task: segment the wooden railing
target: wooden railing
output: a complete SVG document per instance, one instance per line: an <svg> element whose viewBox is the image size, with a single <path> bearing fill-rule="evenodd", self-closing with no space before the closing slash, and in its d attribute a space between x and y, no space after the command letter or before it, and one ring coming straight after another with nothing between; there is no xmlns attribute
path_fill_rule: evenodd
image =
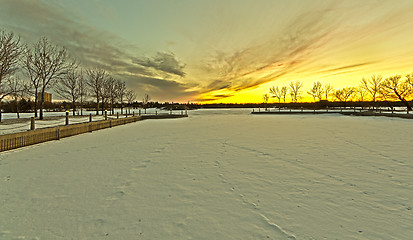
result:
<svg viewBox="0 0 413 240"><path fill-rule="evenodd" d="M10 134L0 135L0 152L18 148L35 144L67 137L75 135L98 130L126 124L146 119L159 119L176 118L187 117L187 115L181 115L163 114L161 115L154 115L136 116L124 118L116 119L105 120L61 126L32 130L24 132L14 133Z"/></svg>

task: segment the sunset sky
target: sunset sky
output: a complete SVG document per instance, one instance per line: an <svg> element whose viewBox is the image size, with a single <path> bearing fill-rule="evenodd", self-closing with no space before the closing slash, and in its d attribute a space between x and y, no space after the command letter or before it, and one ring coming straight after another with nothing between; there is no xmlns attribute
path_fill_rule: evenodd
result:
<svg viewBox="0 0 413 240"><path fill-rule="evenodd" d="M244 102L262 102L262 96L272 86L283 86L298 80L303 82L305 93L315 81L332 84L337 88L358 85L362 77L368 77L373 74L391 75L413 73L413 0L386 1L382 0L322 0L318 1L290 0L120 0L0 0L0 29L19 34L24 42L34 43L42 36L46 36L54 43L64 47L86 67L101 67L117 78L126 81L128 87L135 90L139 97L148 92L154 101L239 103Z"/></svg>

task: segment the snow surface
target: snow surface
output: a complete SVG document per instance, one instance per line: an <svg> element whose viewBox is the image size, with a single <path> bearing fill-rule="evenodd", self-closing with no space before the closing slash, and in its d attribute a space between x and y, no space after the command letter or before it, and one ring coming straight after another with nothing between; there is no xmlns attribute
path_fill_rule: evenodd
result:
<svg viewBox="0 0 413 240"><path fill-rule="evenodd" d="M338 115L249 115L250 110L205 110L191 111L189 119L147 120L45 143L0 154L0 239L411 239L413 235L413 120L378 117L355 117Z"/></svg>
<svg viewBox="0 0 413 240"><path fill-rule="evenodd" d="M30 122L30 118L33 117L34 113L20 113L20 119L17 119L16 113L3 113L2 118L6 120L14 119L17 122L10 122L6 124L4 123L0 124L0 135L29 131L31 123ZM46 128L50 127L63 126L65 125L65 112L44 112L45 119L41 120L36 119L35 124L36 129ZM70 111L69 118L69 124L72 124L89 122L89 114L92 114L92 121L99 121L105 119L104 115L94 115L97 113L94 111L83 111L83 116L79 116L79 113L74 117ZM119 118L124 118L127 112L123 112L125 115L121 115L121 109L115 109L114 114L108 113L108 119L117 119L116 113L119 113ZM160 110L155 108L147 109L146 114L155 114L170 113L166 110ZM173 111L173 114L180 114L182 111ZM135 109L130 113L135 112L137 116L139 110ZM62 117L58 118L49 119L46 117ZM145 115L143 108L141 111L141 115Z"/></svg>

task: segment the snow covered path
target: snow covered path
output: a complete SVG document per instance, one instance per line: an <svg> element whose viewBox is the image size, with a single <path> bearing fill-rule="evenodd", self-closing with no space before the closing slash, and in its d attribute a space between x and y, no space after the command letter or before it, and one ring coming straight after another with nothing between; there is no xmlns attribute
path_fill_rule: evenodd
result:
<svg viewBox="0 0 413 240"><path fill-rule="evenodd" d="M410 239L413 234L413 125L412 120L366 117L352 117L337 115L309 116L248 116L249 110L200 110L191 113L187 119L148 120L7 152L0 154L0 239Z"/></svg>

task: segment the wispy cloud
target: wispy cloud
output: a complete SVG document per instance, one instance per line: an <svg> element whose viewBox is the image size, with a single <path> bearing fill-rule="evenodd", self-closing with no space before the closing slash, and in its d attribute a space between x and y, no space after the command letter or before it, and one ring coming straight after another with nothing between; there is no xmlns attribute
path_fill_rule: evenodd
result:
<svg viewBox="0 0 413 240"><path fill-rule="evenodd" d="M330 1L325 4L318 3L317 9L309 7L297 11L292 19L286 22L283 28L276 29L270 38L259 40L234 52L216 52L207 58L204 65L204 71L216 73L203 87L203 91L208 99L215 93L226 89L229 95L241 90L257 87L265 83L289 76L293 77L295 73L304 73L321 74L331 76L362 70L366 66L378 64L384 60L376 56L372 59L361 63L354 63L357 59L344 60L340 59L338 63L319 63L340 54L344 56L346 51L353 51L352 47L366 38L375 38L374 36L384 36L391 37L393 31L405 29L407 20L412 18L407 15L413 9L411 4L389 8L389 1L350 2ZM375 39L376 43L383 39ZM368 17L359 16L364 14ZM363 18L363 22L358 21Z"/></svg>
<svg viewBox="0 0 413 240"><path fill-rule="evenodd" d="M133 62L142 66L151 68L157 71L161 71L170 74L176 75L182 77L186 76L185 75L184 68L185 68L185 64L176 59L175 55L172 53L158 52L156 56L151 58L137 58L133 60Z"/></svg>
<svg viewBox="0 0 413 240"><path fill-rule="evenodd" d="M185 76L184 68L185 64L179 61L176 57L173 52L159 52L152 58L147 58L139 56L132 51L138 47L128 45L125 40L119 38L110 33L92 27L86 24L76 21L78 17L72 13L65 12L56 5L52 3L38 0L0 0L0 28L5 28L21 35L23 40L33 43L37 41L42 36L48 37L53 42L68 49L70 54L78 60L86 67L98 67L104 69L114 75L120 77L129 76L123 80L126 80L129 87L135 87L135 90L140 94L146 91L156 98L163 100L178 98L185 94L189 87L182 83L177 83L174 79L176 76L181 77ZM171 92L166 95L165 92Z"/></svg>
<svg viewBox="0 0 413 240"><path fill-rule="evenodd" d="M51 41L67 48L71 54L87 67L101 67L115 76L127 81L127 85L137 90L138 94L148 93L159 100L180 99L215 100L231 97L243 90L256 88L266 83L279 80L294 80L296 76L311 75L318 77L332 77L380 67L390 62L395 65L395 58L411 54L411 48L405 50L389 44L395 38L395 45L411 46L411 33L405 30L412 26L412 2L401 0L396 4L390 0L342 1L337 0L317 1L269 1L274 11L273 16L251 16L251 22L244 21L245 26L233 20L240 16L212 16L203 20L202 26L209 27L210 19L216 19L217 25L206 30L196 24L187 24L195 27L188 30L182 38L165 36L163 47L142 54L143 50L114 34L95 27L85 19L73 12L69 12L57 1L27 0L0 0L0 27L20 34L23 40L34 43L42 36L47 36ZM119 5L111 4L105 5L96 0L96 7L102 7L101 14L123 18L116 10ZM193 19L181 18L179 24L185 24ZM253 36L247 31L248 27L256 32L258 36ZM184 38L191 39L184 44L179 40ZM265 26L262 34L258 33L261 25ZM150 23L152 27L160 23L155 21ZM259 9L265 5L257 3ZM385 48L387 52L377 53ZM248 14L249 8L242 9ZM239 39L244 35L247 40ZM406 63L400 61L399 66ZM231 13L224 10L223 14ZM286 14L282 14L285 8ZM231 14L237 14L235 10Z"/></svg>

